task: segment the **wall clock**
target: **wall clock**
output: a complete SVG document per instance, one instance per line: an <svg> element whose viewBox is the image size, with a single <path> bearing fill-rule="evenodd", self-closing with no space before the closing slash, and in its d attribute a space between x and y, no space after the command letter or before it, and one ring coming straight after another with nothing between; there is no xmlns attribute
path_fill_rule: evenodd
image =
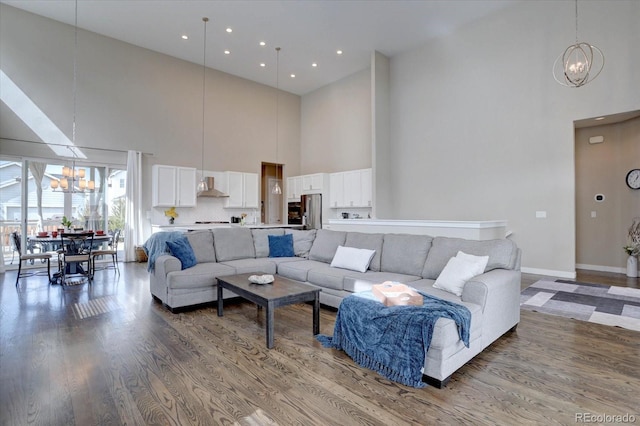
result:
<svg viewBox="0 0 640 426"><path fill-rule="evenodd" d="M640 169L632 169L627 173L626 178L626 184L632 189L636 190L640 189Z"/></svg>

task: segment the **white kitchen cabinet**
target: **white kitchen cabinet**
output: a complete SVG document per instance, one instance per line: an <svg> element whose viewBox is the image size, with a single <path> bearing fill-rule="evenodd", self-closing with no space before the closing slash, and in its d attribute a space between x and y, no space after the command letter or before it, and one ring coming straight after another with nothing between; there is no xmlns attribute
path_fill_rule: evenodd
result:
<svg viewBox="0 0 640 426"><path fill-rule="evenodd" d="M225 205L226 208L248 208L257 209L259 204L259 183L258 174L229 171L224 173L226 174L226 185L225 192L229 195Z"/></svg>
<svg viewBox="0 0 640 426"><path fill-rule="evenodd" d="M287 177L287 200L291 202L296 202L300 201L300 197L302 194L303 180L303 176L296 176L292 177Z"/></svg>
<svg viewBox="0 0 640 426"><path fill-rule="evenodd" d="M329 199L331 208L336 208L344 206L344 172L339 172L335 173L331 173L329 177Z"/></svg>
<svg viewBox="0 0 640 426"><path fill-rule="evenodd" d="M353 208L371 207L372 191L372 176L371 169L358 170L334 173L330 174L330 208L340 208L355 207Z"/></svg>
<svg viewBox="0 0 640 426"><path fill-rule="evenodd" d="M154 165L152 168L152 207L196 207L196 169L192 168L163 165Z"/></svg>
<svg viewBox="0 0 640 426"><path fill-rule="evenodd" d="M302 178L302 185L303 183L302 193L304 194L321 193L325 186L326 173L315 173L317 174L303 175Z"/></svg>

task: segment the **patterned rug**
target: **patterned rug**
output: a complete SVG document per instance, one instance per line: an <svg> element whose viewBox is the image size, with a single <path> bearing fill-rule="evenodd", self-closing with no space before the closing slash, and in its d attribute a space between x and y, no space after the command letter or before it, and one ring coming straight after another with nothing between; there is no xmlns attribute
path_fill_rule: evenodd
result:
<svg viewBox="0 0 640 426"><path fill-rule="evenodd" d="M607 325L616 326L632 330L640 331L640 289L558 280L540 280L523 290L521 294L520 305L522 309Z"/></svg>

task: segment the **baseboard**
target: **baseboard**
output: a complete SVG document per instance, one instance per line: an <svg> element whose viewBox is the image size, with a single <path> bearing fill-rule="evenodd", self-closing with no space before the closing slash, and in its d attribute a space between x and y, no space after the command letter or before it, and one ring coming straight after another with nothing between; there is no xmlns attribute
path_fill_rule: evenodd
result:
<svg viewBox="0 0 640 426"><path fill-rule="evenodd" d="M598 265L580 264L576 264L576 269L581 269L593 271L606 272L626 274L626 268L614 267Z"/></svg>
<svg viewBox="0 0 640 426"><path fill-rule="evenodd" d="M575 279L576 277L576 271L565 271L551 270L535 268L522 267L520 272L530 274L547 276L560 278Z"/></svg>

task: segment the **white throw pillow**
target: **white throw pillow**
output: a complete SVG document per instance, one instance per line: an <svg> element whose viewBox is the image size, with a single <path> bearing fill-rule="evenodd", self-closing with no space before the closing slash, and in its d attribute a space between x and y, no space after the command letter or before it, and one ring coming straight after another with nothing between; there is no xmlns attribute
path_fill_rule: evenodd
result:
<svg viewBox="0 0 640 426"><path fill-rule="evenodd" d="M480 275L484 272L489 260L489 256L478 256L465 253L459 250L455 258L460 258L466 261L474 263L477 267L477 271L476 275Z"/></svg>
<svg viewBox="0 0 640 426"><path fill-rule="evenodd" d="M451 257L433 285L433 287L461 296L464 286L468 280L477 275L478 268L478 264L456 257Z"/></svg>
<svg viewBox="0 0 640 426"><path fill-rule="evenodd" d="M338 246L330 266L335 267L352 270L360 272L364 272L368 269L369 265L375 254L375 250L361 249L350 247Z"/></svg>

